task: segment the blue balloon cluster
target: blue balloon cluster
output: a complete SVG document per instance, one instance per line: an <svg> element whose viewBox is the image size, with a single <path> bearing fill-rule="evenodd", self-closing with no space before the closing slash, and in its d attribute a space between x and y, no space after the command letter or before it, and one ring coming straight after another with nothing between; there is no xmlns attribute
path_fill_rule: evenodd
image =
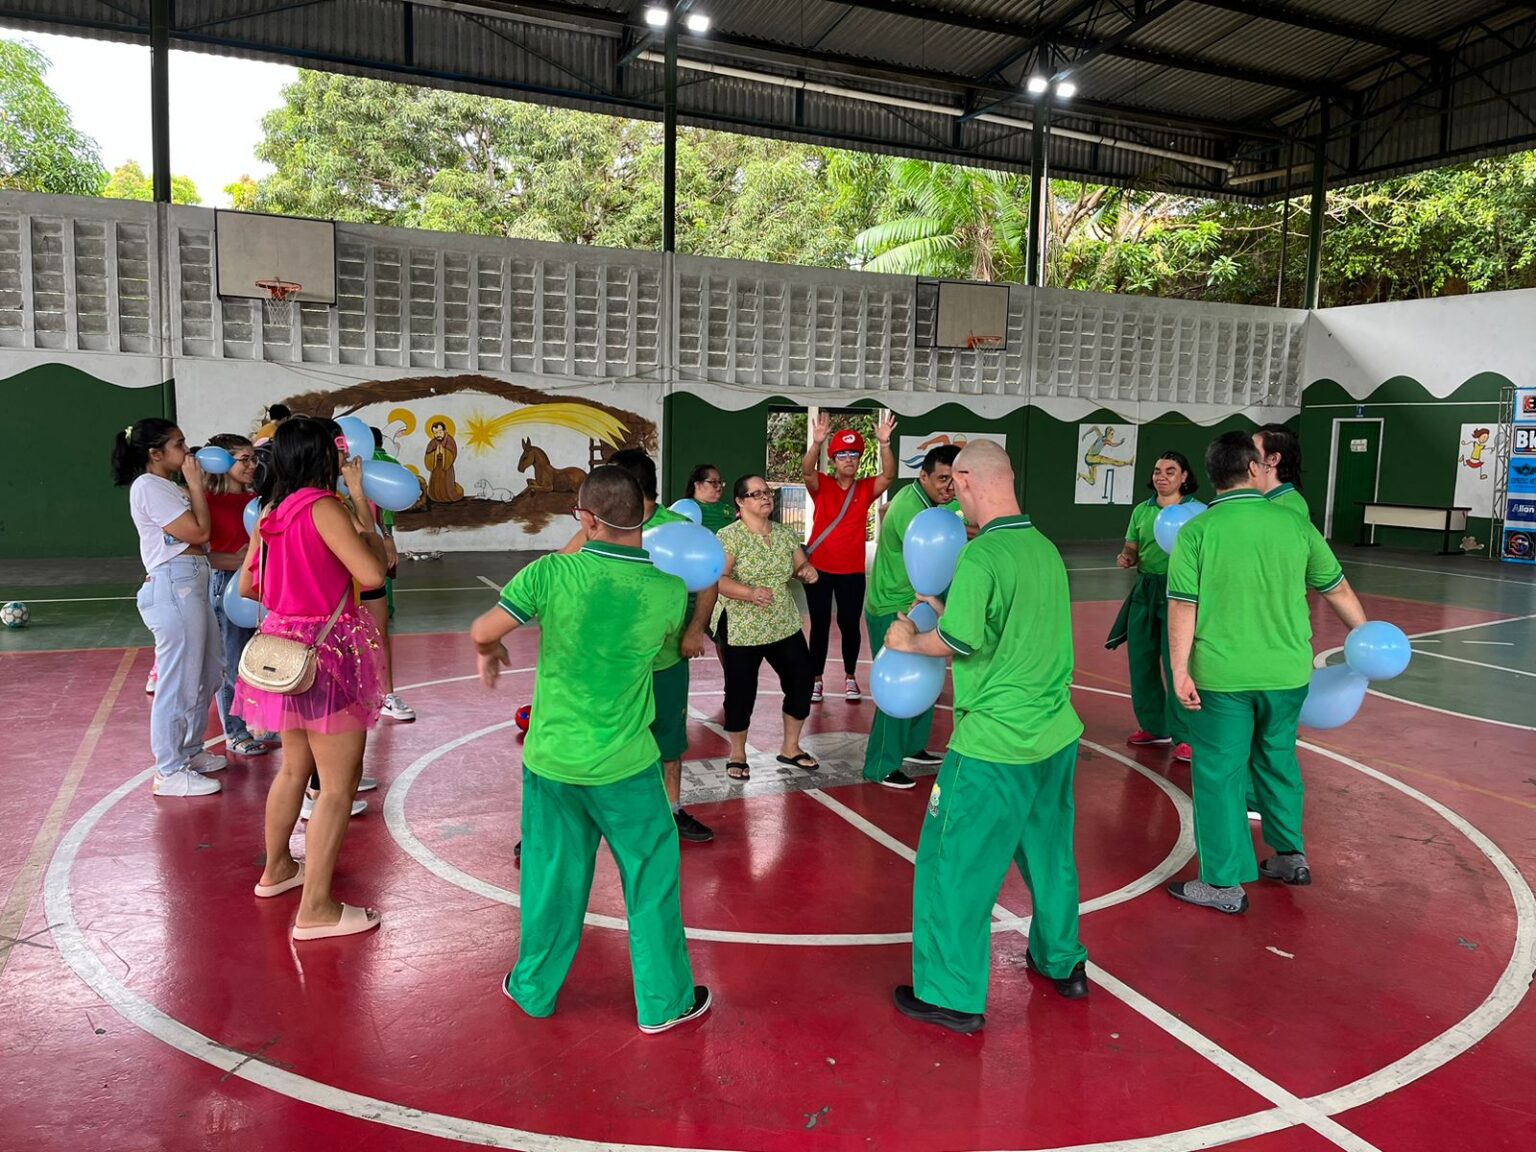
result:
<svg viewBox="0 0 1536 1152"><path fill-rule="evenodd" d="M903 560L910 583L920 596L939 596L947 589L953 578L959 554L966 542L964 526L960 518L947 509L936 507L919 512L910 522L903 540Z"/></svg>
<svg viewBox="0 0 1536 1152"><path fill-rule="evenodd" d="M366 461L370 460L375 450L374 440L370 426L360 418L355 416L344 416L336 421L346 439L348 457L358 457Z"/></svg>
<svg viewBox="0 0 1536 1152"><path fill-rule="evenodd" d="M1157 515L1154 521L1154 536L1159 547L1166 553L1171 556L1173 552L1178 534L1184 525L1206 509L1206 505L1199 501L1192 500L1163 508Z"/></svg>
<svg viewBox="0 0 1536 1152"><path fill-rule="evenodd" d="M1370 621L1350 631L1345 644L1345 664L1320 668L1314 672L1301 716L1301 724L1318 729L1337 728L1355 717L1364 700L1371 681L1394 679L1406 669L1411 659L1411 642L1397 626L1385 621Z"/></svg>
<svg viewBox="0 0 1536 1152"><path fill-rule="evenodd" d="M951 585L960 553L967 541L963 521L947 508L926 509L912 518L903 541L903 559L910 583L919 596L939 596ZM934 706L943 688L946 662L942 657L905 653L883 648L875 656L871 676L871 689L876 705L889 716L902 719L920 716ZM929 603L921 602L914 606L907 616L920 634L937 628L938 615Z"/></svg>
<svg viewBox="0 0 1536 1152"><path fill-rule="evenodd" d="M1364 701L1369 681L1347 665L1332 665L1315 670L1300 715L1300 723L1311 728L1325 730L1337 728L1353 719Z"/></svg>
<svg viewBox="0 0 1536 1152"><path fill-rule="evenodd" d="M699 592L718 582L724 571L726 559L723 547L712 533L698 524L673 522L660 525L644 534L644 545L657 569L682 579L689 592Z"/></svg>
<svg viewBox="0 0 1536 1152"><path fill-rule="evenodd" d="M1390 680L1401 674L1407 667L1411 658L1411 644L1407 636L1397 626L1385 621L1370 621L1350 631L1345 644L1345 660L1350 667L1371 681Z"/></svg>

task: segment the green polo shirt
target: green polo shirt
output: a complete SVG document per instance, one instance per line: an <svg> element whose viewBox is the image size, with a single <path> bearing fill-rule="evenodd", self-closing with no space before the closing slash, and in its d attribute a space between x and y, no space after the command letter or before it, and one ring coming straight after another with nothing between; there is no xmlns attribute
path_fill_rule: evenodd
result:
<svg viewBox="0 0 1536 1152"><path fill-rule="evenodd" d="M692 523L690 518L658 504L652 515L642 526L642 534L662 525L669 523ZM676 639L663 648L657 659L655 671L660 672L673 666L682 659L681 648L681 632ZM685 617L685 625L692 619L696 598L693 594L689 594L687 600L687 613Z"/></svg>
<svg viewBox="0 0 1536 1152"><path fill-rule="evenodd" d="M501 592L500 606L521 623L541 620L531 722L525 744L525 766L536 775L567 784L598 785L619 781L657 762L660 753L649 728L654 718L652 671L662 648L676 645L688 598L682 580L656 570L644 550L591 540L576 555L543 555L517 573Z"/></svg>
<svg viewBox="0 0 1536 1152"><path fill-rule="evenodd" d="M902 488L891 500L885 512L876 547L866 597L866 610L872 617L909 611L916 597L905 567L903 545L908 526L917 514L935 506L918 480ZM958 513L958 502L952 501L942 507Z"/></svg>
<svg viewBox="0 0 1536 1152"><path fill-rule="evenodd" d="M954 653L954 731L949 747L965 756L1006 764L1033 764L1056 754L1082 734L1083 727L1070 702L1070 685L1073 669L1073 643L1067 572L1056 547L1022 515L995 518L961 552L937 632Z"/></svg>
<svg viewBox="0 0 1536 1152"><path fill-rule="evenodd" d="M1208 510L1182 527L1168 574L1168 599L1199 605L1189 671L1199 689L1221 692L1288 690L1308 685L1312 671L1311 627L1307 589L1330 592L1344 580L1342 569L1323 538L1312 524L1251 488L1231 491L1213 499Z"/></svg>
<svg viewBox="0 0 1536 1152"><path fill-rule="evenodd" d="M1298 513L1305 519L1310 520L1310 511L1306 499L1292 483L1283 483L1265 494L1267 500Z"/></svg>
<svg viewBox="0 0 1536 1152"><path fill-rule="evenodd" d="M1155 523L1157 516L1162 509L1155 496L1136 505L1125 534L1125 541L1137 544L1137 571L1153 575L1167 575L1169 558L1155 538ZM1188 503L1194 498L1185 495L1179 503Z"/></svg>
<svg viewBox="0 0 1536 1152"><path fill-rule="evenodd" d="M697 501L700 506L702 517L702 525L713 533L717 533L728 524L734 521L735 517L734 505L726 503L728 498L712 504Z"/></svg>

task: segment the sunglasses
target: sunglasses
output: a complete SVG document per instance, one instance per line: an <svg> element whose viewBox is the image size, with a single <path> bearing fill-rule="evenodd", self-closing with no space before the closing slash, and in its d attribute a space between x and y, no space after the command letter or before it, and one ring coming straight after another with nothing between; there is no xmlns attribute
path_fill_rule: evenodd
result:
<svg viewBox="0 0 1536 1152"><path fill-rule="evenodd" d="M840 451L833 454L833 459L837 460L850 459L858 459L862 453L855 451Z"/></svg>

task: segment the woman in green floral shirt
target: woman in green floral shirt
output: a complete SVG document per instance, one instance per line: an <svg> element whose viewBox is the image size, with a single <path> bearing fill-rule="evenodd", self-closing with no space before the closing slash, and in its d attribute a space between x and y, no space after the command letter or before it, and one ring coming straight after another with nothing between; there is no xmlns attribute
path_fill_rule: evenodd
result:
<svg viewBox="0 0 1536 1152"><path fill-rule="evenodd" d="M745 781L751 777L746 755L747 734L756 697L760 665L765 659L779 676L783 695L783 737L778 762L811 771L821 765L800 746L800 735L809 710L814 676L799 612L789 586L793 578L812 584L817 576L794 532L772 520L773 492L761 476L750 475L736 480L733 495L739 519L720 529L717 536L727 556L714 621L725 675L724 722L731 748L726 772L731 779Z"/></svg>

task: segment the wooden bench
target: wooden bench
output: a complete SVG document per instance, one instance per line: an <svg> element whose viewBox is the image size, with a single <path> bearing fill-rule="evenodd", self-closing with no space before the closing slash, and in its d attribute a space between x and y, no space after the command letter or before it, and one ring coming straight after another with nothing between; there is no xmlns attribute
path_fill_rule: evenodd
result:
<svg viewBox="0 0 1536 1152"><path fill-rule="evenodd" d="M1358 546L1376 546L1374 528L1389 527L1442 532L1443 536L1441 555L1463 555L1462 550L1451 546L1452 533L1465 533L1471 511L1470 507L1370 502L1360 501L1363 516Z"/></svg>

